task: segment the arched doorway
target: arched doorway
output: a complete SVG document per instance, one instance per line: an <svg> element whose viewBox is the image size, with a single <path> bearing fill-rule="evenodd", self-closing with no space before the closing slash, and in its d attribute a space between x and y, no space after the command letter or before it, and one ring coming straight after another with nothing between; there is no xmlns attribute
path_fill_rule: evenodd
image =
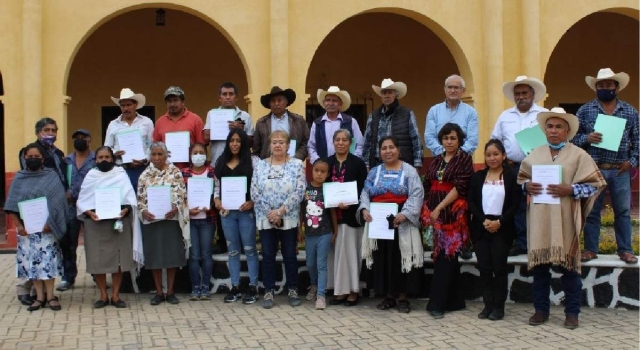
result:
<svg viewBox="0 0 640 350"><path fill-rule="evenodd" d="M145 94L148 108L142 114L157 118L166 112L163 96L164 89L172 85L181 86L185 92L187 108L205 119L207 111L218 106L218 87L223 82L232 81L239 87L239 96L247 95L248 85L245 70L238 54L227 38L217 29L198 16L175 9L164 9L164 26L157 25L157 8L142 8L123 13L109 20L93 32L80 47L72 63L67 81L67 95L72 98L67 110L68 136L78 128L87 128L93 135L92 148L104 143L102 137L110 120L120 113L109 97L118 95L121 88L128 87L137 92ZM240 97L238 102L240 109L246 109L246 102ZM66 137L68 148L72 150L70 136Z"/></svg>
<svg viewBox="0 0 640 350"><path fill-rule="evenodd" d="M579 106L595 97L594 92L585 84L585 76L595 76L600 68L608 67L617 72L623 71L629 74L632 81L620 95L621 98L637 108L639 102L638 98L639 54L639 23L638 19L623 14L610 12L597 12L589 15L577 22L564 34L555 47L548 62L544 80L549 94L544 105L549 108L560 105L567 107L570 111L575 112Z"/></svg>
<svg viewBox="0 0 640 350"><path fill-rule="evenodd" d="M351 110L357 118L363 133L367 116L373 109L380 106L380 99L373 91L370 85L379 85L384 77L407 83L408 94L401 100L401 104L412 108L416 116L421 135L424 131L426 114L431 106L444 100L443 88L446 77L460 72L453 55L439 36L422 23L403 15L392 13L372 12L357 15L342 22L328 34L317 49L309 67L306 82L306 92L312 96L307 104L308 118L314 110L319 113L316 91L319 87L325 89L332 84L350 92L355 108Z"/></svg>

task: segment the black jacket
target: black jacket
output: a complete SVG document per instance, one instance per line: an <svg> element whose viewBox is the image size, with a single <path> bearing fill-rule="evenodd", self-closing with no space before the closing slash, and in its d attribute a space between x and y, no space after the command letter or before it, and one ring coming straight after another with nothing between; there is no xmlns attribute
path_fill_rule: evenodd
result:
<svg viewBox="0 0 640 350"><path fill-rule="evenodd" d="M359 198L364 186L364 183L368 174L366 166L363 160L353 154L349 153L346 160L342 163L345 170L345 175L344 182L357 181L358 197ZM351 227L362 227L356 220L356 214L359 204L350 205L348 209L342 211L342 222ZM329 177L328 182L330 182L334 167L338 168L339 162L338 162L335 154L328 158L329 168Z"/></svg>

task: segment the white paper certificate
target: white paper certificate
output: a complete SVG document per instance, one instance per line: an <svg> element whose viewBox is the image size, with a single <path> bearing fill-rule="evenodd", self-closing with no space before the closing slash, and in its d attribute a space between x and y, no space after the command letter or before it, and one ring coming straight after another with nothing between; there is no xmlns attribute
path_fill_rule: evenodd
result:
<svg viewBox="0 0 640 350"><path fill-rule="evenodd" d="M22 218L26 232L30 234L41 232L46 224L49 214L46 196L34 199L28 200L18 203L19 207L20 217Z"/></svg>
<svg viewBox="0 0 640 350"><path fill-rule="evenodd" d="M209 112L210 140L226 140L229 133L229 121L233 121L235 109L214 109Z"/></svg>
<svg viewBox="0 0 640 350"><path fill-rule="evenodd" d="M356 181L355 181L341 183L339 182L331 182L323 184L323 193L325 204L325 208L338 207L341 202L348 205L356 204L359 202L358 198L357 185Z"/></svg>
<svg viewBox="0 0 640 350"><path fill-rule="evenodd" d="M172 211L171 190L171 186L148 186L147 189L147 208L148 212L155 216L155 220L163 220L168 212Z"/></svg>
<svg viewBox="0 0 640 350"><path fill-rule="evenodd" d="M246 202L247 184L247 177L243 176L244 177L221 177L221 197L222 207L227 210L238 210L243 203Z"/></svg>
<svg viewBox="0 0 640 350"><path fill-rule="evenodd" d="M206 208L210 209L211 205L211 196L213 192L213 179L209 178L193 178L193 177L188 180L187 187L187 193L188 205L190 209L196 208L197 207L201 209Z"/></svg>
<svg viewBox="0 0 640 350"><path fill-rule="evenodd" d="M121 132L116 135L118 146L118 151L122 150L126 152L121 156L123 163L130 163L134 160L141 160L146 159L146 155L144 149L142 137L139 130L133 128L133 130Z"/></svg>
<svg viewBox="0 0 640 350"><path fill-rule="evenodd" d="M546 192L546 187L551 184L558 184L562 183L562 169L561 165L532 165L532 182L539 183L542 185L543 189L541 194L532 197L533 203L540 204L560 204L560 197L554 198Z"/></svg>
<svg viewBox="0 0 640 350"><path fill-rule="evenodd" d="M182 132L170 132L165 134L165 143L170 154L169 160L174 163L189 162L190 134L187 130Z"/></svg>
<svg viewBox="0 0 640 350"><path fill-rule="evenodd" d="M290 142L289 148L287 152L288 156L293 157L295 156L296 150L297 141L295 139L291 139Z"/></svg>
<svg viewBox="0 0 640 350"><path fill-rule="evenodd" d="M95 208L96 214L100 220L117 218L120 216L121 208L121 192L119 187L108 187L104 188L97 188L94 195L95 197Z"/></svg>
<svg viewBox="0 0 640 350"><path fill-rule="evenodd" d="M373 239L379 239L394 240L394 229L389 229L389 224L387 220L387 215L397 215L398 209L398 205L394 203L371 203L369 211L373 220L369 223L368 238Z"/></svg>

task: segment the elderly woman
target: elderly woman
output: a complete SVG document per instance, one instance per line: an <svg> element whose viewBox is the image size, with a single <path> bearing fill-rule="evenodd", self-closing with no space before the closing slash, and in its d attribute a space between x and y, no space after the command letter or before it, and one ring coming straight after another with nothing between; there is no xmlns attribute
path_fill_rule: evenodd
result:
<svg viewBox="0 0 640 350"><path fill-rule="evenodd" d="M62 309L58 299L54 294L54 286L55 278L62 275L62 256L59 244L60 239L66 234L68 212L65 191L57 173L50 169L43 169L43 160L44 156L38 144L32 143L25 147L22 152L25 169L18 172L12 182L6 201L4 209L16 226L18 237L18 243L16 259L17 271L17 277L33 281L37 293L35 301L28 307L27 311L36 311L48 303L51 310L57 311ZM27 202L37 199L46 201L48 216L44 225L41 229L26 230L24 221ZM48 300L45 301L45 289Z"/></svg>
<svg viewBox="0 0 640 350"><path fill-rule="evenodd" d="M141 175L138 182L138 209L142 218L143 226L142 230L144 255L146 268L152 271L157 294L150 301L151 305L157 305L164 301L173 304L179 304L178 300L174 293L174 283L177 268L186 265L186 257L189 247L190 232L189 211L186 200L186 187L180 170L168 161L168 151L165 144L161 142L155 142L150 146L151 162L149 166ZM162 203L172 209L165 213L154 213L150 212L148 193L152 188L154 192L162 190L162 187L169 187L171 203ZM165 267L167 271L167 295L163 295L162 282L162 271ZM164 197L160 192L158 197Z"/></svg>
<svg viewBox="0 0 640 350"><path fill-rule="evenodd" d="M275 260L279 241L285 267L286 281L288 289L289 304L296 307L301 303L297 291L298 266L296 252L300 205L303 198L306 184L303 162L286 154L290 144L289 134L284 131L276 129L269 137L270 152L272 156L258 162L253 172L251 183L251 199L253 200L257 227L259 231L262 248L263 261L262 266L264 290L263 308L268 309L272 308L274 303L273 298L276 274L276 267Z"/></svg>
<svg viewBox="0 0 640 350"><path fill-rule="evenodd" d="M420 212L424 194L418 173L411 165L400 160L399 155L398 140L393 136L387 136L380 139L378 146L383 163L371 169L366 179L360 199L360 204L356 217L366 222L362 246L362 254L366 262L370 277L366 284L372 283L376 294L386 295L383 301L376 306L380 310L386 310L396 306L401 313L410 313L410 304L406 295L419 293L420 278L423 273L423 250L419 227ZM393 220L394 234L393 240L367 238L372 235L370 224L373 220L370 210L372 203L394 203L398 205L398 211Z"/></svg>
<svg viewBox="0 0 640 350"><path fill-rule="evenodd" d="M356 212L359 204L348 205L341 203L337 212L338 224L338 234L335 241L334 268L334 299L329 303L335 305L343 304L347 306L357 306L360 289L360 272L362 256L361 251L363 227L356 219ZM335 132L333 136L333 145L336 153L329 158L329 181L336 182L349 182L356 181L358 193L362 191L367 174L366 166L363 160L349 152L353 138L350 132L344 128Z"/></svg>
<svg viewBox="0 0 640 350"><path fill-rule="evenodd" d="M458 255L469 240L469 231L467 221L467 205L466 198L470 178L473 173L473 163L470 155L460 150L466 136L460 127L454 123L446 123L438 134L439 143L443 146L444 152L433 159L425 175L424 188L426 193L422 215L423 225L433 227L433 245L434 275L431 285L429 302L426 310L435 318L443 318L445 310L450 311L460 310L466 307L460 283L460 266L458 260Z"/></svg>
<svg viewBox="0 0 640 350"><path fill-rule="evenodd" d="M134 270L136 266L134 256L139 263L143 262L142 251L133 252L133 241L141 242L141 235L137 212L137 199L129 177L123 168L115 166L115 157L113 151L108 146L102 146L96 150L96 168L90 170L83 181L77 203L77 211L78 219L84 222L84 241L87 272L93 275L101 294L100 299L94 303L94 308L102 308L110 304L118 308L126 308L126 303L119 298L119 292L122 282L123 272ZM121 198L121 213L116 217L99 217L96 212L96 190L101 188L118 188ZM111 299L107 296L106 277L107 272L112 274L113 292Z"/></svg>

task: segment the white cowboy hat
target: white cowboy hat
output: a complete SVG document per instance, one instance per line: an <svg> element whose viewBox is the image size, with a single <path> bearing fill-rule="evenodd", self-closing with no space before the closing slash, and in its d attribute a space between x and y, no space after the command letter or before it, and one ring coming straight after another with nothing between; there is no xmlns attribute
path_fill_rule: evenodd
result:
<svg viewBox="0 0 640 350"><path fill-rule="evenodd" d="M144 95L139 93L135 94L131 89L127 88L123 88L120 93L120 97L119 98L111 97L112 101L117 105L119 105L120 100L124 100L126 99L130 100L134 100L138 103L136 109L140 109L141 108L145 105L146 99Z"/></svg>
<svg viewBox="0 0 640 350"><path fill-rule="evenodd" d="M321 105L327 95L335 95L342 101L342 105L339 110L343 112L348 109L351 103L351 99L349 94L346 90L341 90L336 86L331 86L325 91L319 88L317 91L317 99Z"/></svg>
<svg viewBox="0 0 640 350"><path fill-rule="evenodd" d="M503 83L503 93L508 100L515 103L514 90L515 86L520 85L528 85L532 87L534 91L533 102L539 102L544 98L546 94L546 87L544 83L538 79L534 78L530 78L526 76L518 76L514 81L508 82Z"/></svg>
<svg viewBox="0 0 640 350"><path fill-rule="evenodd" d="M609 68L604 68L599 70L596 77L586 76L585 81L590 88L595 91L596 89L596 82L604 80L613 80L619 82L619 91L623 90L629 82L630 78L628 74L624 72L615 73Z"/></svg>
<svg viewBox="0 0 640 350"><path fill-rule="evenodd" d="M567 140L571 140L576 134L578 130L579 126L579 122L578 118L574 114L566 113L564 109L560 107L553 107L550 111L546 112L542 112L538 113L537 117L537 121L539 126L544 133L546 121L550 118L555 117L560 118L564 120L568 123L569 127L569 131L567 136Z"/></svg>
<svg viewBox="0 0 640 350"><path fill-rule="evenodd" d="M398 91L398 99L400 99L406 95L407 91L407 85L402 82L395 82L389 78L385 78L382 82L380 86L372 85L372 88L377 95L381 96L381 90L394 90Z"/></svg>

